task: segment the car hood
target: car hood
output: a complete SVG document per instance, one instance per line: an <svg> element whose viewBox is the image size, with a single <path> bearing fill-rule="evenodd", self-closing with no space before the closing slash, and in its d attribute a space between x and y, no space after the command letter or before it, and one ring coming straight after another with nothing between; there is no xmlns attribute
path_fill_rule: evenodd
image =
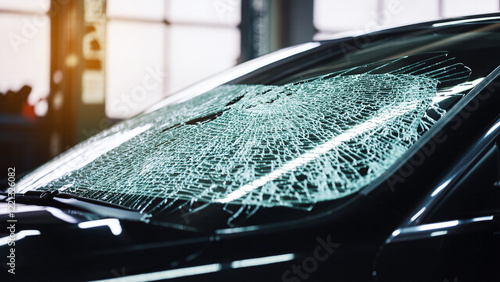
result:
<svg viewBox="0 0 500 282"><path fill-rule="evenodd" d="M125 268L129 272L134 271L134 266L142 265L142 269L151 261L150 265L158 265L159 259L163 268L175 268L186 264L200 255L213 239L209 235L176 225L164 223L159 224L127 220L104 216L80 210L48 206L15 204L15 213L3 212L0 216L0 221L7 226L0 230L0 253L10 254L14 259L16 274L14 278L22 280L33 278L34 272L39 279L55 279L53 270L49 266L56 266L60 277L70 277L85 280L107 277L119 277ZM7 270L13 268L7 264L2 264L1 275L9 275ZM6 203L0 203L0 211L8 211L10 206Z"/></svg>

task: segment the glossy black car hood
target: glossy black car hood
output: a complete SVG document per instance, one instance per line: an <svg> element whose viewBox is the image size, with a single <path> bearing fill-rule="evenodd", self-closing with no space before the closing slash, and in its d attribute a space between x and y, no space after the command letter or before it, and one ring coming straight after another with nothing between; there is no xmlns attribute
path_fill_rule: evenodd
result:
<svg viewBox="0 0 500 282"><path fill-rule="evenodd" d="M6 276L10 279L14 278L22 280L32 276L39 271L41 276L52 272L47 269L47 265L57 266L57 272L59 277L73 277L86 280L107 277L114 272L120 270L125 263L130 264L141 265L141 271L150 259L151 265L158 265L158 259L162 260L162 265L166 268L178 267L195 258L203 251L212 239L208 235L190 230L184 230L179 226L164 224L160 226L140 221L133 221L107 217L79 210L45 206L16 204L15 219L9 218L8 213L0 214L0 221L7 224L7 228L0 229L0 253L9 254L11 249L15 250L15 263L17 267L15 276ZM1 277L9 275L7 271L12 268L7 264L1 264ZM8 211L8 203L0 203L0 210ZM158 250L162 250L164 255L160 256ZM129 267L128 271L134 271Z"/></svg>

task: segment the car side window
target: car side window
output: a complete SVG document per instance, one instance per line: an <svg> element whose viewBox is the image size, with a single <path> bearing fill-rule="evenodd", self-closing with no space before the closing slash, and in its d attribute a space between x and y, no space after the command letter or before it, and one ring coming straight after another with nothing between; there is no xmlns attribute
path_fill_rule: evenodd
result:
<svg viewBox="0 0 500 282"><path fill-rule="evenodd" d="M450 191L444 197L427 217L426 222L438 222L459 219L465 219L496 214L500 213L500 156L498 144L494 143L487 151Z"/></svg>

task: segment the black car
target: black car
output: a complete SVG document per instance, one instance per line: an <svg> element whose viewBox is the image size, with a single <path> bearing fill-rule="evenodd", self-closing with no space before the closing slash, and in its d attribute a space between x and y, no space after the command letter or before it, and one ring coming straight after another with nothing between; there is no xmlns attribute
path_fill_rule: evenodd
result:
<svg viewBox="0 0 500 282"><path fill-rule="evenodd" d="M289 48L243 64L168 98L142 114L120 123L80 144L16 182L15 167L9 170L9 183L0 199L0 245L2 281L64 281L87 280L112 281L152 281L173 279L182 281L500 281L500 158L498 145L500 128L500 13L419 24L386 30L359 36L309 43Z"/></svg>

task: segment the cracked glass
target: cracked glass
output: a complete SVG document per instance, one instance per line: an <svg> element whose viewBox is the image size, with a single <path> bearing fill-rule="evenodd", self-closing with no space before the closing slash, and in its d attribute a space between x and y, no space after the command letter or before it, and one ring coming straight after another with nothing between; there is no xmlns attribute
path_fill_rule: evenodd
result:
<svg viewBox="0 0 500 282"><path fill-rule="evenodd" d="M446 111L438 102L453 96L461 96L450 89L468 80L470 69L441 53L431 53L416 59L410 56L362 66L279 85L223 85L182 103L167 106L120 123L77 146L27 176L18 184L21 192L29 190L53 190L112 203L155 216L173 210L194 213L207 207L218 205L230 214L228 223L242 215L249 217L260 208L283 207L310 210L317 203L339 199L356 193L379 177L403 155Z"/></svg>

